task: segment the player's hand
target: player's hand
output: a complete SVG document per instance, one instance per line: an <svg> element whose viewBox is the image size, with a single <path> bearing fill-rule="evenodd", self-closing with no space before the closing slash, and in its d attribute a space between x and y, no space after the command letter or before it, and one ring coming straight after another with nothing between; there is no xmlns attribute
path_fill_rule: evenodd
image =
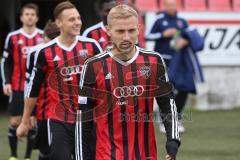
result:
<svg viewBox="0 0 240 160"><path fill-rule="evenodd" d="M3 89L3 93L8 96L10 96L12 92L12 89L11 84L7 84L5 85L4 85Z"/></svg>
<svg viewBox="0 0 240 160"><path fill-rule="evenodd" d="M167 154L165 157L165 160L174 160L171 156Z"/></svg>
<svg viewBox="0 0 240 160"><path fill-rule="evenodd" d="M183 38L179 38L176 42L176 46L174 46L178 49L181 49L189 44L188 40L187 40Z"/></svg>
<svg viewBox="0 0 240 160"><path fill-rule="evenodd" d="M35 116L31 116L30 119L30 126L29 126L31 129L36 127L37 123L36 117Z"/></svg>
<svg viewBox="0 0 240 160"><path fill-rule="evenodd" d="M167 38L172 37L177 31L177 29L175 28L168 28L170 29L166 29L163 33L163 36Z"/></svg>
<svg viewBox="0 0 240 160"><path fill-rule="evenodd" d="M29 129L29 125L25 124L26 123L21 123L18 127L16 133L18 138L21 138L27 136Z"/></svg>

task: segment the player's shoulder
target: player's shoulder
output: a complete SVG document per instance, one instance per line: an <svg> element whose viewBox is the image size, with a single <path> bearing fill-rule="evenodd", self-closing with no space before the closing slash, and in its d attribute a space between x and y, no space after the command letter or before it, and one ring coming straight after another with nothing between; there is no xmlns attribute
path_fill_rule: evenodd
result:
<svg viewBox="0 0 240 160"><path fill-rule="evenodd" d="M83 43L81 42L86 43L91 43L96 46L99 50L101 53L102 51L102 49L98 42L94 39L82 36L77 36L78 42L79 42Z"/></svg>
<svg viewBox="0 0 240 160"><path fill-rule="evenodd" d="M97 41L91 38L86 37L82 36L78 35L80 36L77 36L78 41L83 42L87 42L96 43Z"/></svg>
<svg viewBox="0 0 240 160"><path fill-rule="evenodd" d="M85 62L85 64L94 63L99 61L103 61L102 60L107 58L111 56L108 54L108 51L104 51L92 57L88 58Z"/></svg>
<svg viewBox="0 0 240 160"><path fill-rule="evenodd" d="M181 15L177 14L177 19L186 23L187 23L187 20L183 17Z"/></svg>
<svg viewBox="0 0 240 160"><path fill-rule="evenodd" d="M156 23L157 22L161 22L166 19L165 13L163 12L161 12L157 14L155 18Z"/></svg>
<svg viewBox="0 0 240 160"><path fill-rule="evenodd" d="M12 31L8 33L7 38L9 38L13 36L17 35L21 33L21 29L17 29L17 30Z"/></svg>
<svg viewBox="0 0 240 160"><path fill-rule="evenodd" d="M43 34L45 32L41 29L37 28L36 29L39 34Z"/></svg>
<svg viewBox="0 0 240 160"><path fill-rule="evenodd" d="M139 53L149 55L154 55L158 54L158 53L152 50L147 49L143 48L137 46L137 48L139 51Z"/></svg>
<svg viewBox="0 0 240 160"><path fill-rule="evenodd" d="M40 52L56 44L57 44L57 38L54 39L44 44L40 44L40 45L36 47L36 52Z"/></svg>
<svg viewBox="0 0 240 160"><path fill-rule="evenodd" d="M37 45L36 45L32 47L30 47L29 55L30 54L34 53L45 44L42 43Z"/></svg>
<svg viewBox="0 0 240 160"><path fill-rule="evenodd" d="M96 24L91 26L84 31L82 35L85 37L87 37L89 33L95 30L97 30L101 28L102 28L103 22L100 22Z"/></svg>
<svg viewBox="0 0 240 160"><path fill-rule="evenodd" d="M156 15L156 19L160 19L160 20L164 18L165 18L165 14L162 12Z"/></svg>
<svg viewBox="0 0 240 160"><path fill-rule="evenodd" d="M161 54L152 50L150 50L143 48L137 47L137 48L139 51L139 53L145 56L152 57L154 57L162 59L162 58Z"/></svg>

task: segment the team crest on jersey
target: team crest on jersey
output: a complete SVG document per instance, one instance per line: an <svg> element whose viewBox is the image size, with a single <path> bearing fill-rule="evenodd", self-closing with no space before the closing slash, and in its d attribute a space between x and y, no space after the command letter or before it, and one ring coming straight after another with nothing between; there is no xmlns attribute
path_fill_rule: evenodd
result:
<svg viewBox="0 0 240 160"><path fill-rule="evenodd" d="M179 21L178 19L177 24L179 28L183 28L183 26L184 26L182 21L180 19Z"/></svg>
<svg viewBox="0 0 240 160"><path fill-rule="evenodd" d="M20 40L19 38L18 43L20 45L24 44L24 42L21 38Z"/></svg>
<svg viewBox="0 0 240 160"><path fill-rule="evenodd" d="M31 50L35 47L31 46L25 46L21 48L21 52L23 53L23 58L27 58L27 55L33 51Z"/></svg>
<svg viewBox="0 0 240 160"><path fill-rule="evenodd" d="M144 66L139 69L141 76L145 77L145 79L148 79L150 77L151 73L150 74L151 69L150 66Z"/></svg>
<svg viewBox="0 0 240 160"><path fill-rule="evenodd" d="M37 38L37 43L40 44L44 42L43 38Z"/></svg>
<svg viewBox="0 0 240 160"><path fill-rule="evenodd" d="M86 49L81 50L79 52L80 56L84 59L87 59L88 57L88 50Z"/></svg>
<svg viewBox="0 0 240 160"><path fill-rule="evenodd" d="M167 21L163 21L162 25L164 26L168 26L168 22Z"/></svg>

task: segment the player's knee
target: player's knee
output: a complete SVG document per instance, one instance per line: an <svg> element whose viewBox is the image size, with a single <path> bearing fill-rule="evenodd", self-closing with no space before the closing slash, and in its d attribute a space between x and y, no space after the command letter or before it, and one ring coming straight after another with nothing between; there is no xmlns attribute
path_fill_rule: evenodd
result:
<svg viewBox="0 0 240 160"><path fill-rule="evenodd" d="M16 137L16 131L18 126L16 125L10 125L8 131L8 136L11 137Z"/></svg>
<svg viewBox="0 0 240 160"><path fill-rule="evenodd" d="M11 126L18 126L21 122L21 117L19 116L13 116L15 117L10 117L10 122Z"/></svg>

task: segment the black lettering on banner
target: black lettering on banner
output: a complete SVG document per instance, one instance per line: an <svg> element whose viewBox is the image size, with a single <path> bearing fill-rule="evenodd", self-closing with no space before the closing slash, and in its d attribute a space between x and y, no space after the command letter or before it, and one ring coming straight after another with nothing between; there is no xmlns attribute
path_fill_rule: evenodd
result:
<svg viewBox="0 0 240 160"><path fill-rule="evenodd" d="M208 34L210 30L208 27L203 35L204 39L205 40L208 35Z"/></svg>
<svg viewBox="0 0 240 160"><path fill-rule="evenodd" d="M221 46L226 35L227 29L225 28L218 28L217 27L216 32L218 32L222 33L222 35L219 42L215 47L213 43L212 41L209 45L209 48L213 50L216 50Z"/></svg>
<svg viewBox="0 0 240 160"><path fill-rule="evenodd" d="M233 41L238 37L238 42L236 42L236 44L238 47L239 50L240 48L240 30L237 30L237 31L232 38L228 43L225 48L226 49L227 49L231 46L229 45L232 45Z"/></svg>

